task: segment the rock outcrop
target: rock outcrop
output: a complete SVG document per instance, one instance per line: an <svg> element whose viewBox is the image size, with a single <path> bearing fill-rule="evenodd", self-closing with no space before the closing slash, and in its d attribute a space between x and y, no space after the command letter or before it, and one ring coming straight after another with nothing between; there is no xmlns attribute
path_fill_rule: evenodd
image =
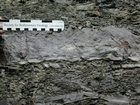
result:
<svg viewBox="0 0 140 105"><path fill-rule="evenodd" d="M36 19L45 20L49 19L54 20L63 20L65 23L65 31L60 33L44 32L12 32L5 32L0 40L0 105L73 105L140 105L140 63L139 59L140 49L140 30L139 26L140 22L140 7L139 0L0 0L0 14L3 19Z"/></svg>
<svg viewBox="0 0 140 105"><path fill-rule="evenodd" d="M103 28L100 30L93 30L89 28L84 28L81 30L74 30L69 28L69 29L63 32L59 33L37 32L13 32L9 33L9 32L6 33L2 36L5 41L4 44L4 49L6 56L7 60L11 63L13 62L20 63L33 62L37 62L53 60L62 61L60 60L73 61L79 61L83 59L85 60L106 59L122 61L123 60L129 59L133 61L140 61L140 37L132 34L131 32L123 28L118 28L111 26Z"/></svg>

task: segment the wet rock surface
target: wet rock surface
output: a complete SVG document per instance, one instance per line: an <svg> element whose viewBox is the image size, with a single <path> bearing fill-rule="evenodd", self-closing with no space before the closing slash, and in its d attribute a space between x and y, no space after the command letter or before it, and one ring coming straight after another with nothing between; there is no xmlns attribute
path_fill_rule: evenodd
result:
<svg viewBox="0 0 140 105"><path fill-rule="evenodd" d="M0 0L0 15L5 19L10 19L14 18L21 19L62 19L65 23L65 29L62 33L52 32L6 32L2 35L0 45L0 97L0 104L5 105L78 105L140 105L140 46L140 19L140 8L139 0L82 0L54 0L54 2L51 0ZM4 54L8 62L9 63L4 63Z"/></svg>

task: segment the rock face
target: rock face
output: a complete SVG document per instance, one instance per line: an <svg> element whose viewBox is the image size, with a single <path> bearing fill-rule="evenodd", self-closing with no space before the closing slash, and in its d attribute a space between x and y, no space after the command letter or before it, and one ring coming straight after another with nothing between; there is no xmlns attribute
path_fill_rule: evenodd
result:
<svg viewBox="0 0 140 105"><path fill-rule="evenodd" d="M139 0L0 0L0 15L5 19L39 19L43 20L50 19L54 19L63 20L65 23L65 31L60 33L44 32L5 32L0 40L0 105L73 105L140 105L140 64L139 60L140 48L140 30L139 26L140 20L140 7ZM8 64L3 64L4 56L4 52L8 61ZM121 28L115 28L118 27L126 27L128 29ZM117 27L111 27L111 25L115 26ZM131 30L131 32L127 30L127 29Z"/></svg>
<svg viewBox="0 0 140 105"><path fill-rule="evenodd" d="M88 105L93 104L102 105L138 105L140 102L140 87L139 83L140 79L139 71L140 67L136 66L130 66L136 63L128 60L124 61L100 60L95 60L89 61L83 60L81 61L73 61L46 61L38 63L31 63L19 65L13 64L15 65L8 65L4 66L0 65L0 102L3 105L49 105L53 105L57 104L61 105L65 104L66 105ZM129 66L125 66L125 69L123 65L131 65Z"/></svg>
<svg viewBox="0 0 140 105"><path fill-rule="evenodd" d="M111 27L107 27L100 29L102 30L93 30L89 28L84 28L81 30L75 30L69 29L66 31L60 33L56 33L38 32L18 32L6 33L2 36L5 41L4 45L4 49L6 56L7 60L11 63L15 62L19 63L20 62L37 62L44 61L55 60L62 61L60 60L75 61L79 61L83 59L88 60L103 59L118 60L122 60L129 59L133 61L140 61L140 37L134 35L126 29L113 27L114 26L109 26Z"/></svg>
<svg viewBox="0 0 140 105"><path fill-rule="evenodd" d="M65 31L60 33L40 32L6 32L2 36L4 40L4 49L6 57L9 62L8 64L4 66L0 64L0 103L11 105L53 105L57 104L62 105L88 105L92 104L101 105L138 105L140 98L140 87L139 83L140 79L139 71L140 67L139 56L140 43L139 36L135 36L129 31L123 28L118 28L111 26L96 30L89 28L84 28L81 30L74 30L70 28Z"/></svg>

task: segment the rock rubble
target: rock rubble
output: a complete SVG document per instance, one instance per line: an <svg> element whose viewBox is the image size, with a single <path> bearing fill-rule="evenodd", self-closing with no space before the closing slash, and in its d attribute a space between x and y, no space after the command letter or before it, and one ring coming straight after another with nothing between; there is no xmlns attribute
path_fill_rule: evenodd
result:
<svg viewBox="0 0 140 105"><path fill-rule="evenodd" d="M139 101L139 89L140 91L139 84L140 79L139 72L139 67L130 68L130 66L124 68L123 65L132 65L136 63L128 60L124 61L100 60L96 60L88 61L82 60L84 61L76 61L72 62L66 61L55 61L55 65L59 66L59 68L53 67L51 66L47 67L43 64L48 64L48 61L43 62L39 63L31 63L20 65L10 65L4 66L0 65L1 72L0 75L1 84L0 87L0 99L1 99L0 103L8 103L11 105L16 105L17 102L20 105L24 104L25 105L42 105L57 104L64 105L62 104L71 105L71 104L76 105L80 104L83 105L95 104L100 105L100 104L115 105L130 105L130 104L134 105L138 105ZM49 62L54 64L54 61ZM119 68L114 68L114 66L117 67Z"/></svg>

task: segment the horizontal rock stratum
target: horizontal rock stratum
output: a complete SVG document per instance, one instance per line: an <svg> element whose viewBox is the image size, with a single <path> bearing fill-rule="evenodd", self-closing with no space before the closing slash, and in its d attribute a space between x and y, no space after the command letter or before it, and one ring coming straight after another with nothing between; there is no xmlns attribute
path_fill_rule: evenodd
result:
<svg viewBox="0 0 140 105"><path fill-rule="evenodd" d="M2 36L5 42L4 43L4 51L6 55L6 57L9 63L15 63L13 62L19 63L36 62L54 60L62 61L60 60L75 61L79 61L83 59L86 60L104 59L117 60L122 60L129 59L135 61L140 61L140 36L137 36L133 34L128 30L123 28L117 28L114 26L109 26L99 30L95 30L90 28L84 28L80 30L75 30L70 28L64 31L59 33L57 32L49 33L51 32L35 32L37 31L29 32L28 31L22 32L5 32Z"/></svg>

